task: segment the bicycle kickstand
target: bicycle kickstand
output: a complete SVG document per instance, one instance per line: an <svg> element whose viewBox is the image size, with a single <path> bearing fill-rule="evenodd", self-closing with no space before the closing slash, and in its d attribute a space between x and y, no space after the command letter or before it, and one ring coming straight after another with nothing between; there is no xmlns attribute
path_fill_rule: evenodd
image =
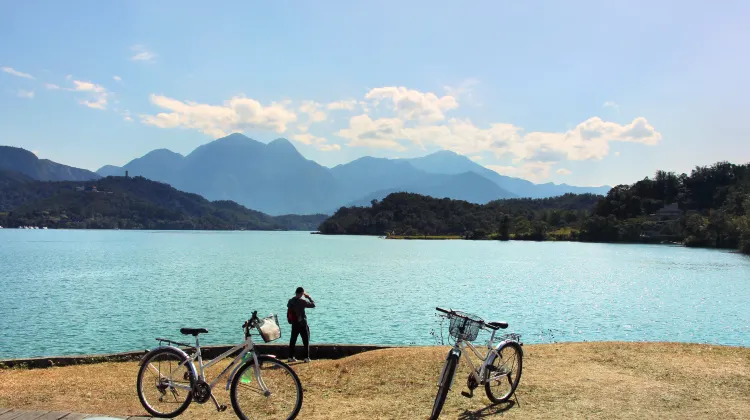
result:
<svg viewBox="0 0 750 420"><path fill-rule="evenodd" d="M222 404L221 406L213 395L212 393L210 396L210 397L213 402L215 405L218 412L224 412L227 408L227 406Z"/></svg>

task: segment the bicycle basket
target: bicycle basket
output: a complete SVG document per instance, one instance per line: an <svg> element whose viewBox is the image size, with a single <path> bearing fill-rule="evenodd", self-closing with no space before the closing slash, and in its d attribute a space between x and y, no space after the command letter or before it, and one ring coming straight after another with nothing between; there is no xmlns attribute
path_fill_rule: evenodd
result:
<svg viewBox="0 0 750 420"><path fill-rule="evenodd" d="M259 324L257 328L261 336L265 343L271 342L276 340L280 338L281 334L279 325L277 315L274 314L262 319Z"/></svg>
<svg viewBox="0 0 750 420"><path fill-rule="evenodd" d="M483 324L483 320L477 316L462 312L456 311L455 315L451 314L449 317L450 321L449 331L450 335L456 339L461 339L467 341L471 341L476 340L480 329Z"/></svg>

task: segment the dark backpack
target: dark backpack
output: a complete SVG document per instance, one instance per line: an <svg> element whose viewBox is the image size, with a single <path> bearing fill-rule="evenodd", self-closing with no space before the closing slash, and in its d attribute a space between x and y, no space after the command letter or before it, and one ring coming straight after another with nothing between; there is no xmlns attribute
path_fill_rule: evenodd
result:
<svg viewBox="0 0 750 420"><path fill-rule="evenodd" d="M288 307L287 314L287 319L289 324L293 324L297 319L296 320L296 315L293 309L294 308Z"/></svg>

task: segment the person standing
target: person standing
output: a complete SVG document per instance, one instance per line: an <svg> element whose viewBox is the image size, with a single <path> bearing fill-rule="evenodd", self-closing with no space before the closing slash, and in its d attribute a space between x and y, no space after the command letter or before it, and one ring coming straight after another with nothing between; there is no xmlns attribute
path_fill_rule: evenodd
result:
<svg viewBox="0 0 750 420"><path fill-rule="evenodd" d="M289 357L288 361L292 362L296 361L295 356L295 348L298 335L301 335L304 347L305 363L310 363L309 352L309 343L310 331L307 321L306 308L315 308L315 301L306 293L302 287L298 287L295 292L295 296L290 299L287 304L288 310L287 314L289 322L292 326L289 349Z"/></svg>

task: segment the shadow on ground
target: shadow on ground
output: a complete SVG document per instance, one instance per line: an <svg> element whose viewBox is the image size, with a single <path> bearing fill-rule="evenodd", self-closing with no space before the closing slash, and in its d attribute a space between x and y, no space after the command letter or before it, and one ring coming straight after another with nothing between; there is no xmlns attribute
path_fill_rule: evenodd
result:
<svg viewBox="0 0 750 420"><path fill-rule="evenodd" d="M471 411L466 409L459 417L460 420L471 420L480 419L500 414L505 412L510 409L516 405L515 401L509 401L507 402L488 406L479 410Z"/></svg>

